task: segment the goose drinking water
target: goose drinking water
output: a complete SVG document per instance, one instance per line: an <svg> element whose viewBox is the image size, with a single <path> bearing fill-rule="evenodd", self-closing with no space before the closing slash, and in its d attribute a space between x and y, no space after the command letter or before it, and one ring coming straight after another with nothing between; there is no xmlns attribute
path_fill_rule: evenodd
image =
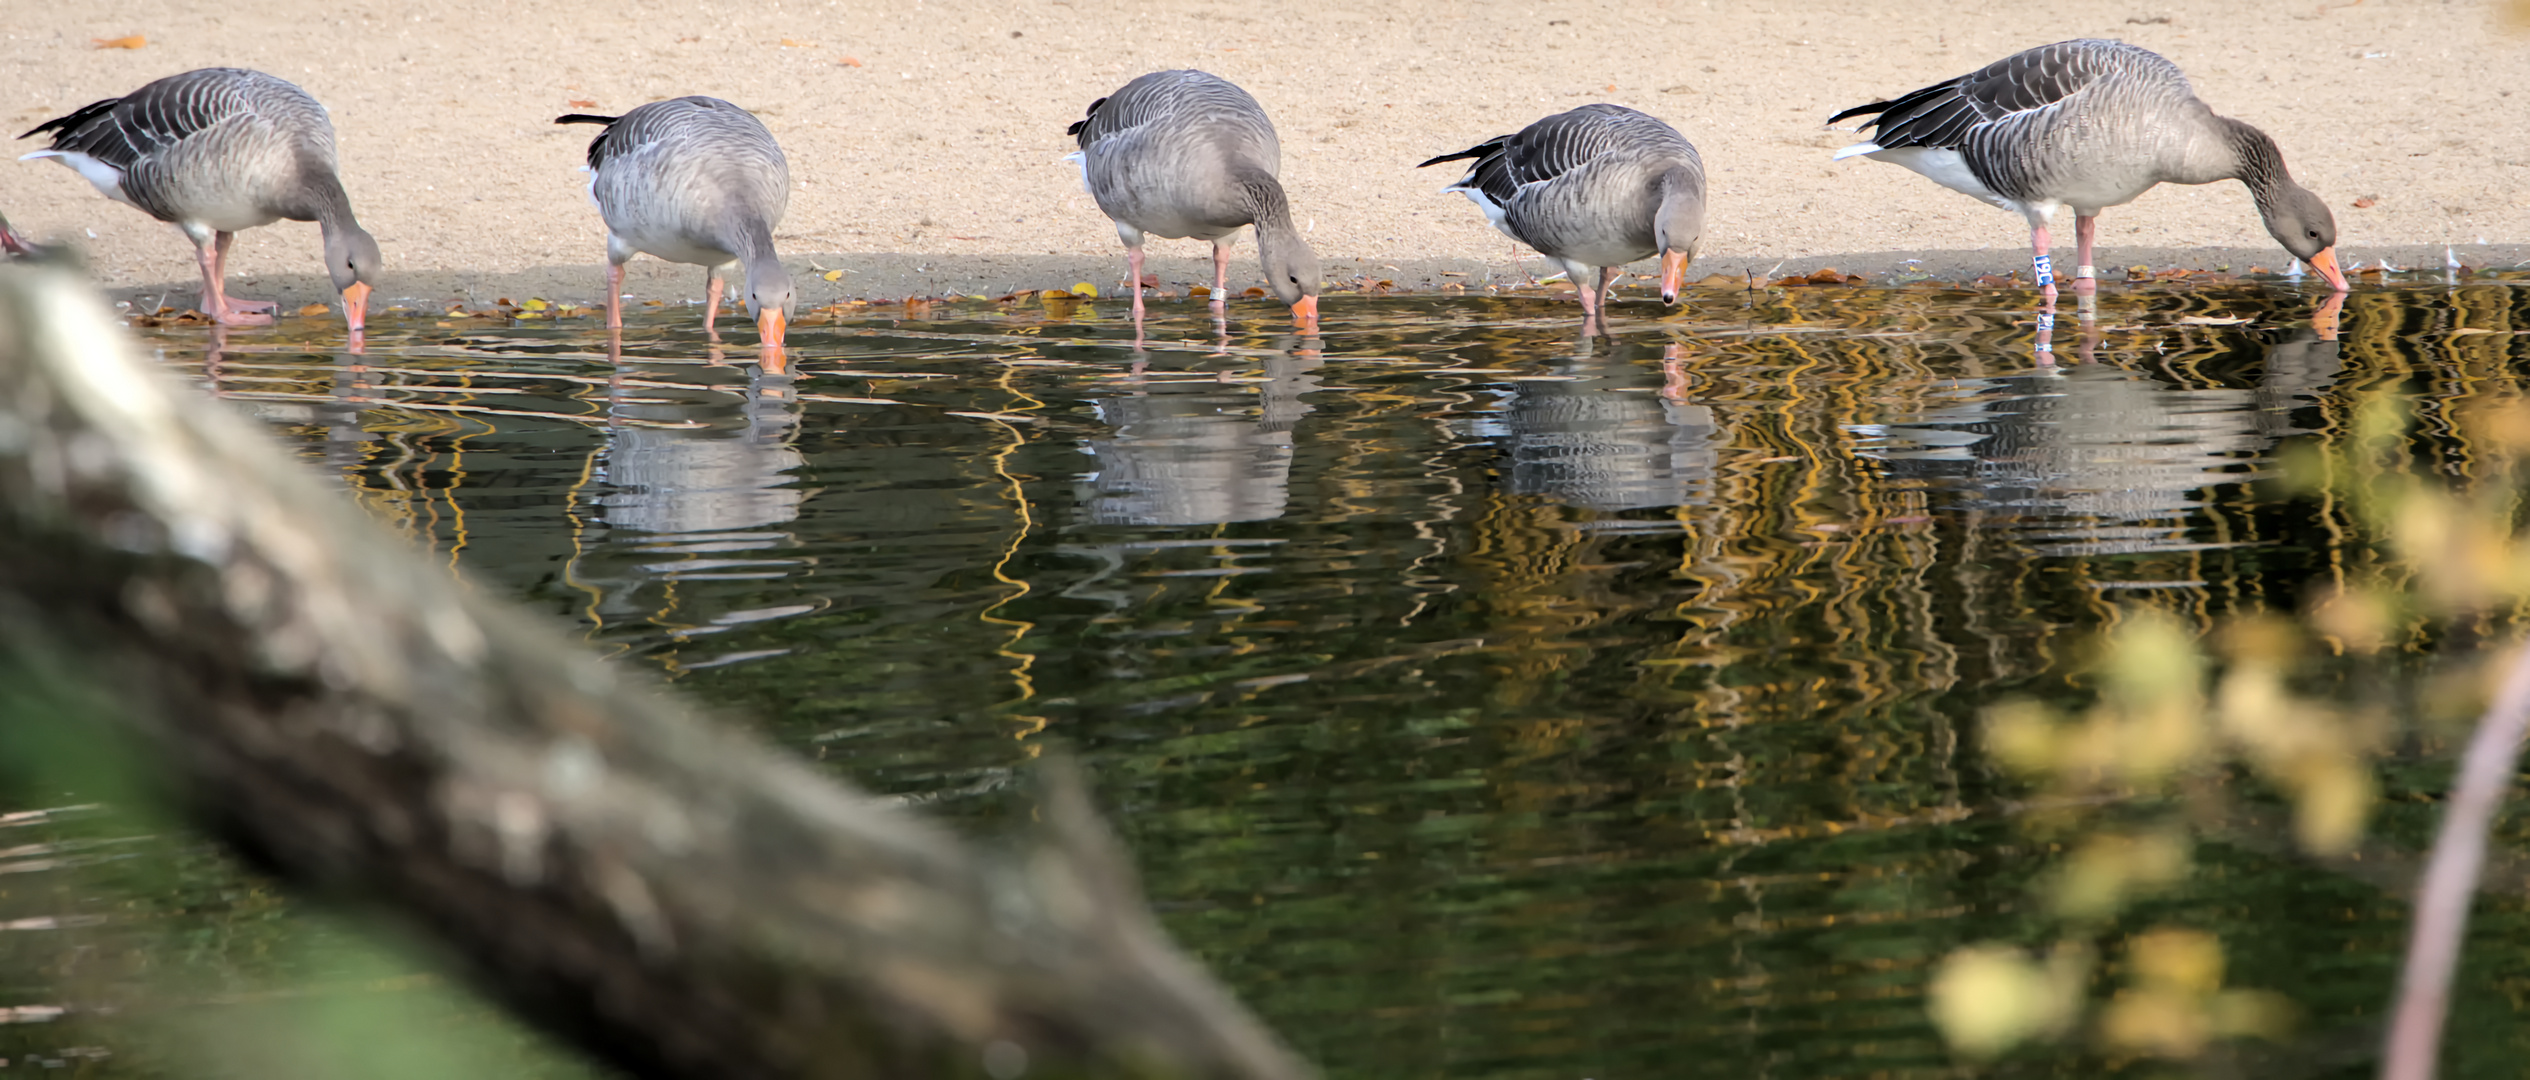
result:
<svg viewBox="0 0 2530 1080"><path fill-rule="evenodd" d="M203 280L202 310L222 325L270 324L276 304L228 297L224 289L224 262L235 232L285 218L320 223L327 274L341 297L349 330L364 329L366 304L382 261L376 241L357 222L339 179L333 130L325 108L300 87L269 74L237 68L207 68L164 77L121 97L104 99L37 126L19 138L52 132L53 144L24 158L52 158L75 170L103 194L177 226L194 243Z"/></svg>
<svg viewBox="0 0 2530 1080"><path fill-rule="evenodd" d="M1145 312L1141 291L1144 236L1190 237L1213 242L1215 303L1225 298L1229 241L1240 227L1252 224L1268 290L1291 309L1296 325L1313 331L1317 323L1320 263L1294 227L1285 193L1278 179L1279 143L1270 120L1254 98L1231 82L1197 70L1173 70L1144 74L1089 106L1086 116L1066 130L1077 139L1085 186L1115 226L1128 251L1132 312L1138 324Z"/></svg>
<svg viewBox="0 0 2530 1080"><path fill-rule="evenodd" d="M2325 203L2290 177L2275 141L2253 125L2218 115L2196 97L2185 75L2169 60L2140 47L2109 40L2074 40L2029 49L1972 72L1907 94L1845 110L1828 121L1871 115L1872 139L1838 150L1834 159L1865 156L1904 166L1950 188L2022 214L2030 225L2035 278L2048 298L2056 296L2048 224L2058 208L2072 207L2077 223L2076 291L2096 289L2093 256L2095 218L2103 207L2126 204L2161 182L2196 185L2237 178L2246 185L2270 234L2342 293L2348 286L2335 258L2336 225Z"/></svg>
<svg viewBox="0 0 2530 1080"><path fill-rule="evenodd" d="M1591 104L1540 119L1515 134L1497 137L1470 149L1425 160L1418 168L1460 159L1474 159L1465 177L1445 190L1463 191L1499 230L1561 264L1582 299L1585 333L1603 328L1604 298L1618 266L1658 255L1662 301L1675 304L1685 270L1700 243L1705 213L1705 174L1698 150L1672 126L1648 114L1613 104Z"/></svg>
<svg viewBox="0 0 2530 1080"><path fill-rule="evenodd" d="M636 253L707 267L706 332L712 329L728 277L743 268L746 303L758 324L762 345L780 348L795 305L794 283L778 259L771 236L786 211L789 186L786 159L774 136L752 114L726 101L701 95L647 103L618 116L573 114L557 117L555 124L605 124L589 145L590 193L608 227L608 328L621 328L623 265Z"/></svg>

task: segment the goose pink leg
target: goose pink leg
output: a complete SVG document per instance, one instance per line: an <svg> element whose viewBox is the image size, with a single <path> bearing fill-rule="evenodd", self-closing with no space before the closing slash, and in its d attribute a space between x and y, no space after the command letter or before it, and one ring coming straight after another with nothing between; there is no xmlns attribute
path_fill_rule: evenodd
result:
<svg viewBox="0 0 2530 1080"><path fill-rule="evenodd" d="M2077 267L2073 287L2077 293L2087 295L2097 292L2097 283L2095 277L2083 274L2085 270L2093 267L2093 253L2096 224L2096 215L2077 216Z"/></svg>
<svg viewBox="0 0 2530 1080"><path fill-rule="evenodd" d="M1128 247L1129 273L1127 287L1131 296L1131 313L1139 334L1145 315L1145 305L1141 286L1144 263L1144 249L1139 246Z"/></svg>
<svg viewBox="0 0 2530 1080"><path fill-rule="evenodd" d="M248 301L228 297L224 288L225 257L234 237L231 232L217 232L213 244L196 249L204 279L202 305L205 313L218 323L225 325L270 325L278 304L270 301Z"/></svg>

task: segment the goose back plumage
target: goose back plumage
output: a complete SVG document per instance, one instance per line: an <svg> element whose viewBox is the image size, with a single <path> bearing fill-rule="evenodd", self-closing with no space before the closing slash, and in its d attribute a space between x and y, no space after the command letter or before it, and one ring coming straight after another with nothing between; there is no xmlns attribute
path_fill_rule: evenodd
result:
<svg viewBox="0 0 2530 1080"><path fill-rule="evenodd" d="M2085 39L2028 49L1967 74L1896 97L1839 112L1830 122L1869 115L1870 141L1841 150L1837 158L1866 154L1907 167L1953 188L2024 214L2042 216L2068 204L2086 217L2107 206L2125 204L2160 182L2201 183L2228 177L2222 152L2201 135L2216 119L2175 64L2149 50L2115 41Z"/></svg>

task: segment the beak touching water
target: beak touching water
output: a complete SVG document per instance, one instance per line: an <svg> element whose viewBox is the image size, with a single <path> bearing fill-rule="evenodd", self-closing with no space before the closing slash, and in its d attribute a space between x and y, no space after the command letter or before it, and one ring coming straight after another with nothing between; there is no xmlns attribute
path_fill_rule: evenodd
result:
<svg viewBox="0 0 2530 1080"><path fill-rule="evenodd" d="M1313 295L1303 297L1291 306L1295 326L1306 331L1314 331L1318 329L1318 298Z"/></svg>
<svg viewBox="0 0 2530 1080"><path fill-rule="evenodd" d="M2326 279L2337 293L2347 292L2349 287L2347 279L2339 267L2332 247L2321 250L2309 260L2309 265Z"/></svg>
<svg viewBox="0 0 2530 1080"><path fill-rule="evenodd" d="M373 287L364 282L355 281L341 292L348 331L358 333L364 330L367 303Z"/></svg>
<svg viewBox="0 0 2530 1080"><path fill-rule="evenodd" d="M757 322L759 328L761 343L766 346L779 347L785 343L787 320L783 311L778 308L768 307L758 315Z"/></svg>
<svg viewBox="0 0 2530 1080"><path fill-rule="evenodd" d="M1675 304L1682 284L1683 273L1688 256L1686 252L1677 250L1665 250L1660 255L1660 286L1662 299L1665 304Z"/></svg>

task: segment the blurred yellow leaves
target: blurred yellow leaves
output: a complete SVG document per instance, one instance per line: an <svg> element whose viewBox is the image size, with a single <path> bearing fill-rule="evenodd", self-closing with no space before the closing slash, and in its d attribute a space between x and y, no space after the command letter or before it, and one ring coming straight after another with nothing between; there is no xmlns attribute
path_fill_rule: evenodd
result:
<svg viewBox="0 0 2530 1080"><path fill-rule="evenodd" d="M2112 636L2099 671L2100 698L2083 716L2067 721L2035 702L2000 705L1987 714L1988 743L2000 763L2044 783L2062 799L2165 795L2179 779L2237 759L2292 798L2297 842L2316 854L2341 854L2357 841L2377 793L2367 755L2381 737L2379 718L2351 717L2331 703L2298 698L2287 686L2287 671L2308 645L2299 625L2274 617L2248 618L2228 626L2218 639L2227 660L2209 695L2205 692L2206 664L2192 636L2164 612L2134 611ZM2361 610L2349 605L2336 612L2340 621L2357 622ZM2095 898L2121 904L2122 888ZM2092 892L2078 891L2069 897L2094 898ZM2092 916L2085 900L2073 904Z"/></svg>
<svg viewBox="0 0 2530 1080"><path fill-rule="evenodd" d="M2223 990L2224 960L2220 940L2202 931L2162 928L2139 935L2127 943L2126 964L2129 982L2104 1008L2099 1025L2100 1039L2111 1051L2186 1059L2200 1053L2213 1039L2249 1036L2273 1038L2286 1034L2295 1011L2282 996L2263 991Z"/></svg>
<svg viewBox="0 0 2530 1080"><path fill-rule="evenodd" d="M2043 962L2011 947L1988 945L1960 949L1943 960L1930 985L1930 1015L1951 1046L1971 1058L1990 1058L2030 1039L2060 1036L2077 1017L2094 960L2087 949L2061 944Z"/></svg>
<svg viewBox="0 0 2530 1080"><path fill-rule="evenodd" d="M2423 722L2471 719L2487 707L2521 647L2518 633L2530 598L2530 397L2491 395L2451 409L2400 388L2363 399L2332 438L2314 439L2278 456L2283 481L2371 538L2363 556L2343 565L2300 603L2299 618L2253 613L2215 620L2144 607L2126 608L2090 670L2091 703L2074 709L2028 700L1998 704L1984 714L1984 744L1991 759L2039 788L2029 825L2064 852L2035 888L2066 939L2050 957L2109 944L2103 936L2141 900L2187 880L2201 828L2233 829L2242 783L2252 779L2290 808L2293 844L2312 855L2343 856L2354 850L2380 797L2375 757L2397 729L2389 707L2330 671L2329 654L2369 657L2432 648L2441 651L2408 698ZM2088 1029L2105 1052L2187 1059L2220 1039L2281 1034L2293 1017L2282 995L2224 987L2222 942L2203 931L2159 927L2124 942L2122 987L2098 1006ZM2076 1028L2085 1000L2056 998L2055 970L2021 949L1982 945L1960 949L1944 962L1932 988L1931 1014L1960 1054L1983 1059L2033 1039L2058 1037ZM2420 424L2438 428L2445 458L2423 458L2409 432ZM2530 0L2512 0L2511 9L2530 21Z"/></svg>

